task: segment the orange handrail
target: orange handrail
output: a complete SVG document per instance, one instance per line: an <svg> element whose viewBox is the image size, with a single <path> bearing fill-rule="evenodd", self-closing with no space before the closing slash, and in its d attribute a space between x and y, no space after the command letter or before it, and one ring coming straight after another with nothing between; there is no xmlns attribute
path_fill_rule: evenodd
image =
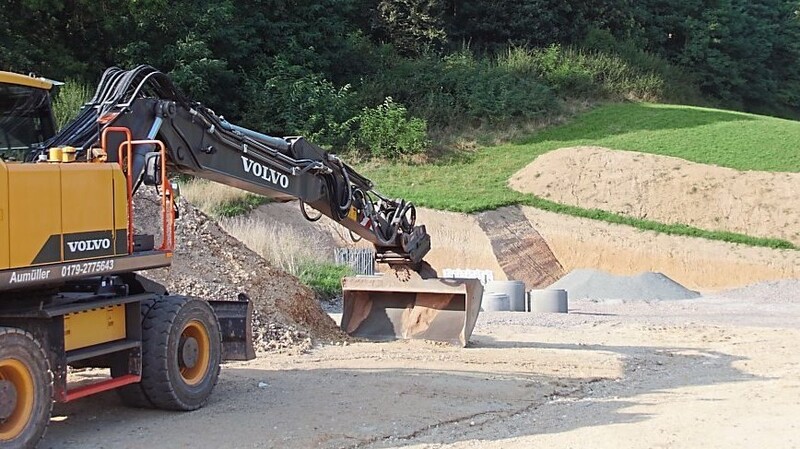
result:
<svg viewBox="0 0 800 449"><path fill-rule="evenodd" d="M126 140L121 143L118 149L118 164L126 173L127 182L128 234L127 238L128 254L132 254L134 249L133 202L132 196L133 184L133 159L131 154L134 145L151 144L159 147L161 157L160 172L162 219L162 242L159 250L166 251L174 251L175 242L174 238L175 228L175 218L173 213L174 193L167 176L166 161L166 148L163 142L159 140L132 140L131 131L125 127L108 127L103 130L101 137L101 146L107 155L107 134L111 132L123 132L126 136ZM123 159L127 159L126 164L123 166Z"/></svg>
<svg viewBox="0 0 800 449"><path fill-rule="evenodd" d="M132 150L132 145L152 144L158 146L160 151L161 192L162 218L162 243L159 249L163 251L174 251L174 228L175 230L174 216L172 209L174 198L173 191L167 177L166 160L166 148L164 143L159 140L134 140L125 142L120 145L120 149L127 146L128 159L131 160L130 154ZM132 176L128 176L129 180Z"/></svg>

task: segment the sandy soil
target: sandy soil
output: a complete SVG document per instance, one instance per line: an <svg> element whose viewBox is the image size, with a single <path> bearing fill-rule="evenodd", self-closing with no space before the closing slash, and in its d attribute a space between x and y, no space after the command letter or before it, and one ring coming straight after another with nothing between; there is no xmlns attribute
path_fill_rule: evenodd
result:
<svg viewBox="0 0 800 449"><path fill-rule="evenodd" d="M666 223L682 223L709 230L724 230L756 236L782 238L800 245L800 204L797 200L797 193L800 189L800 173L743 172L731 169L689 162L678 158L625 151L617 151L596 147L561 148L544 154L513 176L510 182L512 188L563 203L588 208L595 208Z"/></svg>
<svg viewBox="0 0 800 449"><path fill-rule="evenodd" d="M800 251L780 250L753 247L703 239L667 235L599 221L556 214L529 207L523 207L524 213L546 241L567 272L577 268L596 268L616 274L631 275L646 271L662 272L692 290L712 290L740 286L764 280L800 277Z"/></svg>
<svg viewBox="0 0 800 449"><path fill-rule="evenodd" d="M800 252L752 247L702 239L663 235L626 226L556 214L529 207L521 207L522 211L534 230L539 233L565 272L578 268L594 268L622 275L631 275L646 271L662 272L690 289L707 291L736 287L765 280L800 277ZM479 224L480 216L420 209L418 222L426 224L432 236L433 249L426 259L440 271L444 268L492 269L496 280L505 280L507 275L493 252L493 243ZM307 223L296 210L296 204L274 204L263 205L250 218L277 222L286 229L295 228L298 233L315 233L314 242L329 242L329 246L321 245L319 250L332 252L335 247L347 245L348 236L341 231L341 227L326 218L317 223ZM522 234L510 232L499 237L515 238L521 243L532 237L530 229ZM503 215L505 209L484 213L492 216ZM543 272L550 274L561 271L560 267L557 271L548 269ZM508 261L514 261L513 257L503 261L511 269ZM538 254L537 260L544 260Z"/></svg>
<svg viewBox="0 0 800 449"><path fill-rule="evenodd" d="M481 316L470 348L460 349L422 342L364 343L324 346L300 356L274 355L223 367L221 378L208 406L191 414L123 408L113 393L57 406L42 448L135 448L146 447L241 448L569 448L590 446L599 448L706 447L710 448L795 447L800 443L800 357L794 344L800 337L800 297L788 301L765 303L758 299L710 299L653 303L610 303L572 302L570 315L544 315L520 313L486 313Z"/></svg>

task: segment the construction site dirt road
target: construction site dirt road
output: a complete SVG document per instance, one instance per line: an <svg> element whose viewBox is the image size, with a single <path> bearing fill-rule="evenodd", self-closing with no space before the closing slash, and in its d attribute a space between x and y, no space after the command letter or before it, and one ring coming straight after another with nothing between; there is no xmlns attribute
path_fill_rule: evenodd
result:
<svg viewBox="0 0 800 449"><path fill-rule="evenodd" d="M226 365L208 407L189 414L124 408L113 393L57 407L41 448L139 448L143 447L244 448L438 448L623 447L797 447L800 443L800 358L795 343L800 337L800 283L781 285L779 294L769 287L727 298L708 298L680 301L607 303L573 301L570 315L541 315L521 313L482 313L469 347L462 349L420 341L321 345L302 355L269 354L250 362Z"/></svg>

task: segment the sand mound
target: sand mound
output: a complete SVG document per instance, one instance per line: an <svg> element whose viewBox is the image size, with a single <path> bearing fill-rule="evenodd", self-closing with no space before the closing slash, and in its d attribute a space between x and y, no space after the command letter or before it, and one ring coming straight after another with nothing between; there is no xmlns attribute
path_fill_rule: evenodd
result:
<svg viewBox="0 0 800 449"><path fill-rule="evenodd" d="M800 204L797 200L797 193L800 189L800 173L747 172L690 162L678 158L624 151L617 151L596 147L577 147L556 150L542 155L511 178L510 185L515 190L534 194L560 203L604 210L659 222L688 224L702 229L731 231L755 236L783 238L800 245Z"/></svg>
<svg viewBox="0 0 800 449"><path fill-rule="evenodd" d="M579 269L571 272L547 288L567 290L570 299L610 300L666 300L691 299L699 297L699 293L688 289L661 273L646 272L633 276L620 276L593 269Z"/></svg>
<svg viewBox="0 0 800 449"><path fill-rule="evenodd" d="M327 340L340 339L343 335L329 316L323 312L312 292L295 277L273 267L264 259L227 233L212 219L184 200L179 200L180 217L176 227L176 249L171 267L141 273L165 285L170 292L218 300L236 300L240 294L245 294L253 301L257 315L254 327L257 347L262 350L279 349L309 345L308 337ZM160 242L160 208L154 197L143 193L136 196L134 219L138 231L156 235L156 241Z"/></svg>

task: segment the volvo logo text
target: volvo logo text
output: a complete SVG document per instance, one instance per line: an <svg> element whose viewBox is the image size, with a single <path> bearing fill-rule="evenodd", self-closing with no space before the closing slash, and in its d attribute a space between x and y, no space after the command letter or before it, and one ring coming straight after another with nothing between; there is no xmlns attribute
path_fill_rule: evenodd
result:
<svg viewBox="0 0 800 449"><path fill-rule="evenodd" d="M289 183L289 179L287 175L276 171L268 167L250 159L244 156L241 156L245 172L249 173L266 181L274 185L279 186L285 189L288 188Z"/></svg>
<svg viewBox="0 0 800 449"><path fill-rule="evenodd" d="M66 242L70 252L83 252L99 250L104 249L109 249L111 246L111 240L106 238L107 239L99 239L85 240L70 242Z"/></svg>

